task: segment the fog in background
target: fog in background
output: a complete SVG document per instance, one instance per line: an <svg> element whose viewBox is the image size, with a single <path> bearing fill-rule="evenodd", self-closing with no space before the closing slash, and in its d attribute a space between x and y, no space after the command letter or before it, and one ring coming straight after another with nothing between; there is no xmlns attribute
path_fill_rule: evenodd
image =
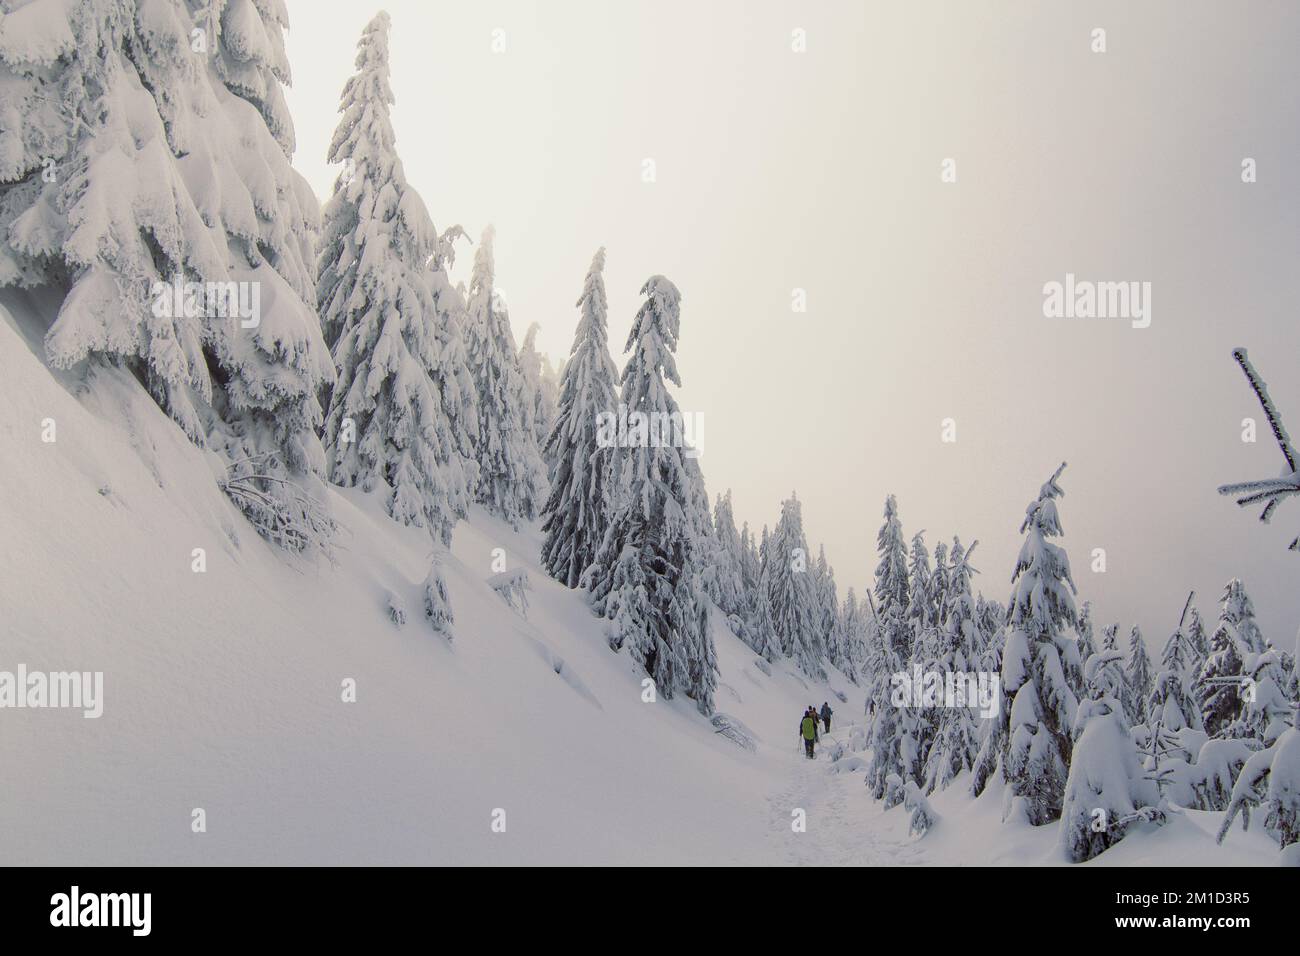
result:
<svg viewBox="0 0 1300 956"><path fill-rule="evenodd" d="M630 0L626 2L389 2L397 151L439 229L460 222L472 236L495 224L497 279L508 300L517 339L536 320L539 348L557 358L569 352L583 278L596 247L607 246L611 344L617 364L646 277L663 272L683 291L680 405L705 417L702 464L711 494L732 488L738 522L776 524L781 499L797 489L811 546L824 542L841 590L870 583L884 496L896 493L906 534L978 539L976 587L1005 602L1025 507L1062 459L1064 545L1097 623L1141 624L1154 653L1170 633L1191 587L1211 627L1224 581L1243 577L1267 637L1289 650L1300 622L1300 557L1285 548L1300 529L1300 501L1283 504L1267 527L1214 491L1220 483L1278 475L1283 460L1229 350L1246 345L1293 430L1300 429L1297 183L1300 7L1285 3L911 3ZM297 165L324 201L337 173L324 160L360 31L381 4L288 0ZM1082 279L1152 282L1152 326L1134 330L1126 320L1044 319L1042 285L1070 272ZM461 243L455 275L467 279L473 249ZM1258 183L1241 183L1242 157L1258 161ZM1245 416L1260 422L1258 443L1240 441ZM1090 52L1092 28L1106 29L1107 53ZM941 161L956 159L957 183L940 182ZM940 422L956 419L957 442L942 444ZM1107 573L1089 570L1096 547L1107 549ZM807 313L791 311L793 289L806 289ZM806 30L806 53L792 52L792 30ZM644 159L654 159L658 181L642 182ZM505 52L492 52L495 29L504 30Z"/></svg>

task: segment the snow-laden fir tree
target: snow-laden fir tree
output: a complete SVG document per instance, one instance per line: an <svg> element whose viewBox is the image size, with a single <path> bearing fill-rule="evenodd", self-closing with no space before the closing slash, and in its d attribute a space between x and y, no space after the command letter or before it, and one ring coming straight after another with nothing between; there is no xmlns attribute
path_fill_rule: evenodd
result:
<svg viewBox="0 0 1300 956"><path fill-rule="evenodd" d="M752 601L751 647L768 662L774 662L782 657L782 652L771 613L771 607L766 597L768 579L770 574L769 569L770 536L768 527L764 525L756 552L757 558L755 564L757 574Z"/></svg>
<svg viewBox="0 0 1300 956"><path fill-rule="evenodd" d="M1005 743L1008 732L1008 722L1005 717L1010 711L1010 701L1005 688L999 680L998 711L994 719L981 719L978 724L978 745L971 775L970 792L972 796L979 797L993 778L1000 774ZM978 657L978 670L983 673L1001 675L1003 654L1006 640L1006 612L999 602L984 598L981 594L976 601L976 618L984 643Z"/></svg>
<svg viewBox="0 0 1300 956"><path fill-rule="evenodd" d="M1113 624L1103 628L1102 650L1118 650L1118 636L1119 624Z"/></svg>
<svg viewBox="0 0 1300 956"><path fill-rule="evenodd" d="M865 650L866 615L861 606L854 587L850 586L841 605L838 624L838 638L835 645L836 655L831 658L831 662L855 684L861 682L860 669Z"/></svg>
<svg viewBox="0 0 1300 956"><path fill-rule="evenodd" d="M838 593L833 569L826 560L824 546L819 546L819 552L816 568L815 580L818 591L818 633L820 648L826 659L832 662L842 657L838 645L841 637L839 625L839 606Z"/></svg>
<svg viewBox="0 0 1300 956"><path fill-rule="evenodd" d="M746 643L758 653L763 654L762 635L758 627L759 583L761 575L761 560L758 546L747 522L745 522L740 535L741 545L741 564L744 606L742 616L745 625L742 635Z"/></svg>
<svg viewBox="0 0 1300 956"><path fill-rule="evenodd" d="M615 383L616 371L608 349L607 322L608 307L603 277L605 254L603 247L595 253L578 301L579 319L569 360L565 365L554 425L546 442L545 451L555 464L550 492L544 510L541 562L551 576L571 587L577 587L584 570L594 561L615 504L615 449L601 446L597 430L601 416L615 414L618 402Z"/></svg>
<svg viewBox="0 0 1300 956"><path fill-rule="evenodd" d="M477 498L487 509L517 528L521 520L534 520L547 500L548 486L544 466L536 442L532 419L533 399L526 388L504 298L496 292L493 247L494 231L491 225L484 230L474 261L467 305L466 350L477 397L478 429L472 440L479 469Z"/></svg>
<svg viewBox="0 0 1300 956"><path fill-rule="evenodd" d="M1209 654L1209 640L1198 608L1193 605L1189 610L1188 641L1195 654L1194 660L1189 661L1189 671L1193 674L1198 673Z"/></svg>
<svg viewBox="0 0 1300 956"><path fill-rule="evenodd" d="M1201 729L1200 712L1191 686L1198 655L1189 630L1189 611L1195 611L1191 606L1194 593L1188 599L1178 626L1168 639L1162 651L1160 667L1153 680L1147 709L1150 720L1158 721L1172 732Z"/></svg>
<svg viewBox="0 0 1300 956"><path fill-rule="evenodd" d="M1131 724L1141 724L1146 722L1147 706L1151 693L1153 677L1151 663L1140 628L1135 624L1130 633L1129 655L1126 667L1125 704L1126 713Z"/></svg>
<svg viewBox="0 0 1300 956"><path fill-rule="evenodd" d="M1072 595L1075 589L1066 552L1050 540L1063 534L1055 501L1064 493L1057 481L1066 464L1062 463L1028 507L1021 531L1025 536L1013 574L1013 591L1008 603L1007 637L1002 662L1002 689L1011 702L1001 767L1009 795L1018 806L1007 809L1022 814L1031 825L1041 825L1058 818L1070 760L1070 735L1078 706L1066 675L1068 666L1078 666L1076 641L1066 632L1076 624L1077 616Z"/></svg>
<svg viewBox="0 0 1300 956"><path fill-rule="evenodd" d="M477 467L463 454L455 423L462 381L446 362L465 359L457 325L440 315L428 266L440 239L418 193L408 184L396 152L390 112L394 99L389 82L389 17L381 12L366 26L357 45L356 72L344 86L340 106L341 119L328 151L328 162L345 164L324 211L324 239L318 265L319 309L332 346L338 378L326 417L324 433L330 481L345 487L383 488L386 513L402 524L426 527L441 546L449 544L454 523L466 514Z"/></svg>
<svg viewBox="0 0 1300 956"><path fill-rule="evenodd" d="M1097 651L1092 620L1092 609L1090 601L1084 601L1080 607L1076 629L1077 637L1077 657L1082 662L1086 662L1087 658ZM1080 671L1080 680L1077 686L1071 687L1080 701L1086 697L1086 687Z"/></svg>
<svg viewBox="0 0 1300 956"><path fill-rule="evenodd" d="M909 604L906 612L910 650L906 663L923 665L939 656L940 636L937 624L944 595L938 590L939 584L935 569L931 567L929 554L922 530L913 535L908 568L909 590ZM929 747L934 735L938 718L938 709L917 704L909 710L909 720L915 728L918 750L918 761L923 767L927 760Z"/></svg>
<svg viewBox="0 0 1300 956"><path fill-rule="evenodd" d="M875 597L877 613L881 617L882 636L888 643L891 651L902 661L909 659L911 650L910 632L906 624L910 601L907 553L895 497L889 494L885 503L883 524L878 533L877 541L879 561L875 574Z"/></svg>
<svg viewBox="0 0 1300 956"><path fill-rule="evenodd" d="M941 633L946 626L947 602L949 592L950 558L947 544L941 540L934 545L934 564L930 582L930 588L933 596L932 603L932 618L931 626Z"/></svg>
<svg viewBox="0 0 1300 956"><path fill-rule="evenodd" d="M557 376L547 357L536 350L536 337L541 325L535 322L528 327L519 355L519 362L525 385L525 395L531 397L531 404L526 403L532 421L535 440L538 448L543 450L543 457L547 458L545 451L546 442L554 426L558 410L559 390ZM553 461L547 460L548 469L553 466Z"/></svg>
<svg viewBox="0 0 1300 956"><path fill-rule="evenodd" d="M767 544L767 558L760 583L765 627L769 629L767 640L786 657L792 658L801 671L816 679L824 679L825 673L821 663L825 653L820 634L820 604L815 581L808 560L808 547L802 524L801 506L794 493L782 505L781 516Z"/></svg>
<svg viewBox="0 0 1300 956"><path fill-rule="evenodd" d="M704 576L706 591L727 617L730 630L739 636L744 634L747 608L742 566L743 560L742 541L735 527L730 488L725 495L717 495L713 513L713 531L710 558Z"/></svg>
<svg viewBox="0 0 1300 956"><path fill-rule="evenodd" d="M930 563L930 558L922 530L914 534L912 538L908 566L908 605L905 613L909 628L909 651L915 651L929 632L935 616L936 596L932 591L931 583L933 572Z"/></svg>
<svg viewBox="0 0 1300 956"><path fill-rule="evenodd" d="M886 500L883 523L877 538L879 561L875 574L876 590L874 622L878 637L872 649L871 680L866 698L868 739L873 755L864 781L876 799L884 799L887 807L897 800L887 782L891 774L904 781L920 782L922 770L918 720L910 701L900 701L894 690L901 686L895 677L904 673L911 656L911 631L907 617L910 600L906 551L894 496L890 494Z"/></svg>
<svg viewBox="0 0 1300 956"><path fill-rule="evenodd" d="M1228 736L1235 737L1246 736L1241 719L1245 711L1245 693L1248 686L1248 666L1269 649L1255 621L1253 605L1241 581L1234 578L1225 587L1221 600L1221 610L1218 624L1209 642L1209 654L1196 680L1195 687L1205 731L1212 737Z"/></svg>
<svg viewBox="0 0 1300 956"><path fill-rule="evenodd" d="M213 452L222 487L265 537L296 551L322 542L333 526L322 504L319 389L334 376L312 303L311 260L319 206L307 183L290 165L295 136L281 88L290 80L283 40L288 18L281 2L225 4L210 22L190 3L136 4L118 0L45 0L28 4L5 3L0 41L4 112L0 141L0 285L47 286L62 295L59 313L45 336L46 359L57 369L106 362L127 365L192 442Z"/></svg>
<svg viewBox="0 0 1300 956"><path fill-rule="evenodd" d="M716 675L715 651L708 623L708 602L699 579L709 518L697 495L701 478L693 460L674 444L630 441L620 451L621 493L595 560L584 576L593 610L610 621L607 634L612 648L625 648L653 680L659 693L667 699L679 691L694 699L701 713L712 713ZM665 382L681 386L674 359L680 328L680 292L666 277L655 275L640 290L647 298L636 315L625 350L632 352L621 377L621 398L630 413L668 417L681 413Z"/></svg>
<svg viewBox="0 0 1300 956"><path fill-rule="evenodd" d="M1124 657L1117 651L1102 651L1086 660L1084 669L1088 698L1080 704L1073 725L1073 748L1061 814L1060 845L1070 862L1086 862L1123 838L1133 825L1147 821L1161 821L1159 792L1152 781L1144 774L1119 695L1123 689L1120 671Z"/></svg>
<svg viewBox="0 0 1300 956"><path fill-rule="evenodd" d="M941 674L977 674L982 640L975 614L975 601L971 592L971 576L978 572L968 562L978 543L974 541L969 549L964 549L958 538L954 537L950 558L945 550L945 573L938 579L945 584L943 623L937 655L927 663L927 668ZM953 705L937 709L933 738L927 752L924 772L926 793L947 787L962 771L973 770L979 742L978 720L982 720L977 711L954 700Z"/></svg>

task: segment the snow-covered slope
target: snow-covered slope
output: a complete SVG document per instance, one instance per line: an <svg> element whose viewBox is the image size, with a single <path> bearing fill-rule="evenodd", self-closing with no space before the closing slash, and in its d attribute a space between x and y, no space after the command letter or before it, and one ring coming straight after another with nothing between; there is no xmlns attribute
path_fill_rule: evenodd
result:
<svg viewBox="0 0 1300 956"><path fill-rule="evenodd" d="M0 810L0 858L10 864L313 863L1056 863L1055 827L1009 831L998 823L997 795L967 802L961 782L935 800L941 823L922 840L909 836L902 807L883 814L854 774L801 758L794 728L805 705L829 699L836 712L835 738L862 710L862 692L835 672L827 685L811 684L784 664L766 670L714 619L721 676L716 705L758 738L754 753L725 738L686 700L643 702L641 679L626 655L612 653L581 598L540 572L535 528L519 534L479 510L458 527L445 571L456 616L453 644L433 635L420 616L429 547L425 533L389 521L376 499L354 491L332 493L330 504L341 527L336 562L295 560L263 543L215 487L210 466L127 373L110 369L53 374L38 357L46 303L7 291L0 329L0 427L6 457L0 472L0 608L0 669L104 671L104 712L97 720L71 710L8 710L0 722L0 762L7 774ZM1277 852L1261 833L1234 834L1222 849L1212 844L1218 813L1126 841L1097 862L1272 863ZM527 620L510 608L488 584L498 547L532 582ZM406 609L404 627L389 621L390 592ZM790 829L795 809L807 812L807 833ZM56 421L56 442L40 440L46 418ZM191 831L196 807L206 814L206 833ZM347 679L356 681L356 702L342 700ZM495 811L505 810L505 832L492 830ZM206 572L192 570L198 548L206 554Z"/></svg>
<svg viewBox="0 0 1300 956"><path fill-rule="evenodd" d="M290 560L257 537L216 489L202 453L185 441L126 372L96 370L74 398L38 359L39 325L7 317L0 325L0 423L7 453L0 484L5 546L0 552L0 592L6 620L1 668L104 671L105 713L97 721L70 710L12 710L0 724L0 762L12 769L0 807L0 856L13 863L750 862L768 858L774 825L766 799L772 764L789 765L800 708L830 694L778 669L769 677L752 664L753 655L722 629L717 634L723 674L718 703L760 737L756 755L723 738L687 699L643 704L640 679L625 655L612 654L579 596L547 578L534 564L539 542L479 512L458 528L446 572L457 620L453 645L433 636L421 618L420 590L430 550L424 532L395 525L364 493L337 493L330 502L342 527L336 565ZM527 570L534 588L526 621L488 587L496 547ZM388 590L405 602L408 622L400 629L386 615ZM207 833L191 833L191 811L206 811ZM57 441L41 443L41 422L55 418ZM194 548L206 549L206 573L192 571ZM342 681L356 680L356 703L343 703ZM496 808L506 810L506 832L491 830ZM858 713L862 699L855 695L842 711Z"/></svg>

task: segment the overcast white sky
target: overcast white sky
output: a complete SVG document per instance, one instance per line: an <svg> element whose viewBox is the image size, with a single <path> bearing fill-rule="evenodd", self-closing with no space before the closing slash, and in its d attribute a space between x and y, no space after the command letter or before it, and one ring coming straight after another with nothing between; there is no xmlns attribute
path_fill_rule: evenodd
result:
<svg viewBox="0 0 1300 956"><path fill-rule="evenodd" d="M393 16L392 60L398 154L440 228L459 222L473 235L495 223L498 281L508 297L517 338L536 320L545 352L567 355L577 315L573 307L594 249L607 246L612 345L621 351L645 277L663 272L683 290L680 404L705 418L703 466L711 493L732 487L738 519L774 524L781 499L797 488L811 544L824 542L841 588L870 582L884 495L896 493L906 532L980 539L978 588L1005 601L1024 507L1060 461L1068 459L1061 512L1077 584L1103 622L1140 623L1154 649L1163 644L1191 587L1210 622L1225 579L1243 577L1269 638L1290 649L1300 617L1300 557L1284 548L1300 528L1300 501L1282 506L1269 527L1214 492L1218 483L1276 475L1282 460L1266 429L1255 446L1240 441L1242 417L1262 419L1229 350L1247 346L1294 430L1300 429L1298 119L1300 7L1281 3L906 3L661 0L514 2L289 2L298 166L324 200L336 174L323 161L361 28L382 7ZM1083 279L1152 282L1152 326L1138 330L1119 320L1044 319L1042 285L1070 272ZM1258 161L1258 183L1240 182L1242 157ZM1106 28L1107 53L1090 52L1092 28ZM1107 573L1090 572L1090 552L1107 549ZM939 441L943 418L957 420L957 443ZM940 162L956 159L957 183L940 182ZM792 289L806 289L807 313L791 312ZM793 29L806 30L806 53L791 51ZM641 181L645 158L656 162L657 182ZM506 51L493 53L493 30L504 30Z"/></svg>

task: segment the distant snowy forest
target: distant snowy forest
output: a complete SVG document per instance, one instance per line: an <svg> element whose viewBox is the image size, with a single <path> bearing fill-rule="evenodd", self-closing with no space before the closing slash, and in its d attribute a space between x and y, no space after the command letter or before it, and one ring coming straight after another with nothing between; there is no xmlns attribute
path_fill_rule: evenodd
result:
<svg viewBox="0 0 1300 956"><path fill-rule="evenodd" d="M1005 819L1038 826L1060 821L1060 847L1071 862L1089 861L1136 830L1158 828L1185 809L1223 812L1219 840L1256 813L1288 863L1300 864L1300 677L1293 640L1261 633L1242 581L1168 609L1169 633L1156 660L1138 627L1125 635L1078 594L1063 540L1066 464L1026 477L1022 545L1015 567L978 570L978 542L906 533L895 496L884 501L873 589L841 591L824 553L806 540L799 497L792 491L770 527L736 526L730 492L709 496L699 461L685 441L660 441L664 421L680 437L676 354L690 307L669 277L650 275L618 366L609 345L604 248L594 250L586 277L575 276L577 323L569 356L556 366L536 349L533 329L519 346L497 283L491 226L473 244L460 226L439 229L403 170L390 113L389 16L377 14L362 33L328 157L341 171L323 205L293 166L294 126L285 105L287 15L281 0L39 0L0 3L0 286L57 290L62 302L43 339L49 369L80 374L96 364L127 370L205 458L215 484L263 538L294 555L331 562L337 544L328 488L354 488L379 496L391 521L427 531L430 553L421 612L429 640L459 640L465 626L443 574L454 532L475 505L514 528L538 526L541 568L584 599L611 648L632 661L662 699L688 698L704 719L716 715L720 673L711 622L718 620L768 665L787 662L813 682L835 669L864 690L866 706L840 759L861 752L864 798L905 806L924 832L933 794L958 787L975 799L997 780ZM994 715L945 699L941 680L900 703L898 675L996 675ZM1243 351L1240 361L1274 425L1291 477L1230 488L1270 511L1296 484L1287 431ZM474 256L468 288L449 278L456 255ZM245 284L257 287L258 315L235 315ZM522 600L528 582L517 574L493 585Z"/></svg>

